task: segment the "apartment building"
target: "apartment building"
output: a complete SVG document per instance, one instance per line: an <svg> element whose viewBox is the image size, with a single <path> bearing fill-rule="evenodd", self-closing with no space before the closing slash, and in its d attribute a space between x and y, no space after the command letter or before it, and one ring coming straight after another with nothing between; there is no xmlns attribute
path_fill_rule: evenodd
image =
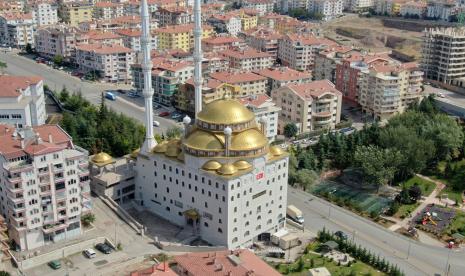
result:
<svg viewBox="0 0 465 276"><path fill-rule="evenodd" d="M93 18L98 20L99 19L110 19L120 17L124 15L125 13L124 7L123 3L110 2L104 1L99 2L95 3L93 13Z"/></svg>
<svg viewBox="0 0 465 276"><path fill-rule="evenodd" d="M203 105L210 103L216 100L223 99L226 97L233 99L237 99L242 96L241 93L241 88L240 86L227 83L208 77L206 77L203 82L202 87L202 101ZM184 83L179 87L179 92L175 96L176 108L181 111L193 116L195 115L195 90L193 78L190 78Z"/></svg>
<svg viewBox="0 0 465 276"><path fill-rule="evenodd" d="M241 30L244 31L257 27L258 23L258 12L254 10L248 9L239 9L241 10L236 10L228 12L227 15L230 15L238 17L241 19Z"/></svg>
<svg viewBox="0 0 465 276"><path fill-rule="evenodd" d="M315 63L313 73L315 80L319 80L326 79L330 80L332 83L336 83L336 68L341 59L348 57L353 53L356 54L360 53L359 51L347 46L337 45L337 46L325 49L316 54L315 59Z"/></svg>
<svg viewBox="0 0 465 276"><path fill-rule="evenodd" d="M256 123L259 124L262 122L265 122L265 134L270 142L274 141L278 132L278 116L281 109L273 102L271 97L265 94L259 94L238 98L239 102L245 106L254 113L256 119Z"/></svg>
<svg viewBox="0 0 465 276"><path fill-rule="evenodd" d="M25 48L29 43L32 47L34 44L34 31L36 26L32 17L32 14L10 13L0 14L0 43L11 47L20 48Z"/></svg>
<svg viewBox="0 0 465 276"><path fill-rule="evenodd" d="M88 37L89 42L98 44L123 46L123 38L118 34L113 32L92 30L94 31L89 31L84 34Z"/></svg>
<svg viewBox="0 0 465 276"><path fill-rule="evenodd" d="M241 0L242 7L245 8L254 10L258 11L258 15L261 16L265 15L274 11L274 1L272 0Z"/></svg>
<svg viewBox="0 0 465 276"><path fill-rule="evenodd" d="M91 21L93 14L94 6L91 4L83 2L73 2L69 3L65 3L62 7L62 13L61 11L63 21L67 23L72 26L77 27L79 23L84 22Z"/></svg>
<svg viewBox="0 0 465 276"><path fill-rule="evenodd" d="M353 12L362 11L367 11L375 6L375 0L348 0L348 9Z"/></svg>
<svg viewBox="0 0 465 276"><path fill-rule="evenodd" d="M248 71L259 70L267 68L272 66L274 62L274 58L271 54L264 52L260 52L252 48L245 48L236 50L230 49L220 52L224 56L229 60L229 65L231 69L236 69L240 71Z"/></svg>
<svg viewBox="0 0 465 276"><path fill-rule="evenodd" d="M214 27L217 33L227 33L233 36L237 36L237 34L241 31L242 27L241 19L237 16L232 15L228 14L216 14L209 17L207 21L210 25Z"/></svg>
<svg viewBox="0 0 465 276"><path fill-rule="evenodd" d="M41 77L0 75L0 124L7 124L22 128L28 126L36 126L44 124L47 118L45 106L45 99L43 87L43 81Z"/></svg>
<svg viewBox="0 0 465 276"><path fill-rule="evenodd" d="M132 50L135 52L140 52L141 50L141 30L137 29L119 29L114 31L117 35L121 37L123 46ZM151 37L151 49L157 49L157 41L156 37Z"/></svg>
<svg viewBox="0 0 465 276"><path fill-rule="evenodd" d="M194 24L187 24L183 25L166 26L159 28L153 31L157 38L158 50L165 50L178 49L186 51L189 51L194 48L194 41L193 32ZM213 28L208 25L202 25L202 39L204 39L213 36L214 32Z"/></svg>
<svg viewBox="0 0 465 276"><path fill-rule="evenodd" d="M382 121L386 121L392 116L403 112L414 103L418 103L422 98L422 81L423 72L419 70L417 63L406 63L402 64L378 64L371 67L367 70L361 72L359 83L359 103L362 107L362 111L372 116L377 120Z"/></svg>
<svg viewBox="0 0 465 276"><path fill-rule="evenodd" d="M342 58L340 60L336 65L336 78L335 84L337 89L342 92L344 99L353 104L358 105L359 99L359 80L361 72L369 69L369 67L379 64L388 64L394 61L384 53L373 54L353 53L352 54Z"/></svg>
<svg viewBox="0 0 465 276"><path fill-rule="evenodd" d="M308 9L309 1L305 0L277 0L276 5L277 9L282 12L284 13L288 13L290 11L288 10L301 9L307 10Z"/></svg>
<svg viewBox="0 0 465 276"><path fill-rule="evenodd" d="M423 18L427 13L427 4L424 2L422 2L410 1L404 4L403 4L400 10L400 15L403 16L416 16L419 18Z"/></svg>
<svg viewBox="0 0 465 276"><path fill-rule="evenodd" d="M282 35L272 29L268 28L260 27L255 28L240 33L240 37L244 39L247 45L259 51L267 53L272 55L276 60L278 49L278 42L282 37Z"/></svg>
<svg viewBox="0 0 465 276"><path fill-rule="evenodd" d="M223 51L229 49L236 48L241 49L239 48L244 48L246 44L245 43L243 39L229 36L214 36L216 37L211 37L203 39L202 40L202 49L206 52L218 52Z"/></svg>
<svg viewBox="0 0 465 276"><path fill-rule="evenodd" d="M57 16L58 7L56 3L52 2L40 1L42 2L34 2L31 7L32 16L34 23L38 26L42 26L53 25L58 23L58 14Z"/></svg>
<svg viewBox="0 0 465 276"><path fill-rule="evenodd" d="M73 62L75 60L76 52L76 45L81 44L87 44L89 40L89 37L77 28L62 24L50 26L37 29L35 33L35 49L38 54L45 57L50 58L57 56L62 56L67 61Z"/></svg>
<svg viewBox="0 0 465 276"><path fill-rule="evenodd" d="M445 21L449 21L449 20L451 16L456 14L457 10L456 8L456 4L454 2L442 1L430 1L427 3L427 7L426 16L429 18L439 19Z"/></svg>
<svg viewBox="0 0 465 276"><path fill-rule="evenodd" d="M277 106L281 108L278 124L278 131L282 134L285 126L288 124L294 124L298 127L299 133L303 133L315 130L324 129L334 129L336 124L340 122L342 99L342 93L336 89L334 85L328 80L320 80L302 84L290 84L272 91L272 97Z"/></svg>
<svg viewBox="0 0 465 276"><path fill-rule="evenodd" d="M168 7L166 8L160 8L154 13L153 18L158 21L159 26L162 27L170 25L181 25L193 23L194 21L192 9L187 7Z"/></svg>
<svg viewBox="0 0 465 276"><path fill-rule="evenodd" d="M270 95L272 90L274 90L286 85L291 84L296 84L307 83L312 81L312 76L311 72L305 71L301 72L301 71L294 70L287 67L279 67L275 68L267 68L259 70L253 72L257 74L267 78L267 94Z"/></svg>
<svg viewBox="0 0 465 276"><path fill-rule="evenodd" d="M153 101L169 106L174 105L174 96L177 91L179 85L185 82L193 76L194 69L193 62L182 60L169 59L165 57L152 58L153 69L152 70L152 85L154 92ZM134 85L138 91L142 91L144 83L143 73L140 64L135 64L131 69L133 77L133 81Z"/></svg>
<svg viewBox="0 0 465 276"><path fill-rule="evenodd" d="M292 34L306 34L311 35L320 36L321 26L318 24L310 22L301 21L295 18L289 17L278 18L274 23L274 29L278 32L283 35Z"/></svg>
<svg viewBox="0 0 465 276"><path fill-rule="evenodd" d="M464 54L465 40L465 28L460 27L458 28L433 28L429 29L424 32L422 48L422 57L420 67L424 71L426 79L436 80L444 83L451 84L456 80L461 79L465 77L465 58Z"/></svg>
<svg viewBox="0 0 465 276"><path fill-rule="evenodd" d="M344 10L343 0L311 0L313 1L309 1L309 4L308 11L312 13L318 13L322 15L324 21L328 21L335 18L339 17L343 15L343 8Z"/></svg>
<svg viewBox="0 0 465 276"><path fill-rule="evenodd" d="M131 83L132 77L130 69L135 60L135 55L132 50L123 46L98 44L91 43L89 44L84 44L76 46L76 62L80 70L84 73L91 73L96 75L106 82L121 83Z"/></svg>
<svg viewBox="0 0 465 276"><path fill-rule="evenodd" d="M264 77L254 73L250 72L218 72L210 74L210 77L219 81L223 83L226 83L240 87L240 96L247 96L257 94L266 94L266 87L267 79Z"/></svg>
<svg viewBox="0 0 465 276"><path fill-rule="evenodd" d="M202 73L205 75L209 75L210 73L217 72L224 72L229 70L230 68L229 63L229 59L222 55L218 52L204 52L203 54L202 69ZM192 60L193 62L193 57Z"/></svg>
<svg viewBox="0 0 465 276"><path fill-rule="evenodd" d="M278 48L278 58L283 66L287 66L293 69L302 71L313 70L314 64L314 58L319 51L328 47L333 47L337 45L335 42L325 38L312 35L305 35L287 34L279 41Z"/></svg>
<svg viewBox="0 0 465 276"><path fill-rule="evenodd" d="M19 13L23 11L24 2L17 0L4 0L0 2L0 13Z"/></svg>
<svg viewBox="0 0 465 276"><path fill-rule="evenodd" d="M88 171L87 152L79 147L74 146L71 137L57 125L44 125L31 128L17 129L13 126L7 125L0 125L0 171L0 182L2 199L1 206L1 211L8 224L8 236L14 243L15 250L32 250L51 243L78 237L82 234L81 219L82 215L91 211L91 204Z"/></svg>

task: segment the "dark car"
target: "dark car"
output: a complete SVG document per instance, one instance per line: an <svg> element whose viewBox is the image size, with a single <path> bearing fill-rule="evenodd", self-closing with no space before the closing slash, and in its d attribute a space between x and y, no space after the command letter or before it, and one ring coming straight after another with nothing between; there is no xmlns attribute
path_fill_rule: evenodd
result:
<svg viewBox="0 0 465 276"><path fill-rule="evenodd" d="M54 261L50 261L48 264L52 269L56 270L61 268L61 262L58 260L52 260Z"/></svg>
<svg viewBox="0 0 465 276"><path fill-rule="evenodd" d="M162 117L166 117L170 115L170 113L166 111L164 112L159 113L158 117L159 116Z"/></svg>
<svg viewBox="0 0 465 276"><path fill-rule="evenodd" d="M96 245L95 248L101 252L105 254L110 254L112 251L111 247L104 243L100 243Z"/></svg>
<svg viewBox="0 0 465 276"><path fill-rule="evenodd" d="M126 94L126 91L122 89L117 89L117 92L121 94Z"/></svg>
<svg viewBox="0 0 465 276"><path fill-rule="evenodd" d="M346 240L347 239L347 235L342 231L336 231L334 234L335 236L343 240Z"/></svg>

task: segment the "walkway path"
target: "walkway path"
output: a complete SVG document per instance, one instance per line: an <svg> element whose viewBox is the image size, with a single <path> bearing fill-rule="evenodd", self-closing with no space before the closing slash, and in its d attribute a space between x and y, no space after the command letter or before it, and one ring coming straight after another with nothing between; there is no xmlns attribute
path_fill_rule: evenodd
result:
<svg viewBox="0 0 465 276"><path fill-rule="evenodd" d="M430 181L436 184L435 188L429 196L425 197L421 203L416 209L411 212L411 214L416 214L420 212L428 205L433 203L437 203L437 197L445 186L445 184L441 182L419 174L417 174L417 176L428 181ZM389 227L389 230L395 231L398 229L403 228L408 229L410 222L411 217L409 216L408 216L401 221Z"/></svg>

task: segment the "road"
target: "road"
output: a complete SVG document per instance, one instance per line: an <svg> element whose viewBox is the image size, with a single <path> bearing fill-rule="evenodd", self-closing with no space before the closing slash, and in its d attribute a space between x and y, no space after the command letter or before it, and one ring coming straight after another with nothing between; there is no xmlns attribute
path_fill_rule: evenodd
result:
<svg viewBox="0 0 465 276"><path fill-rule="evenodd" d="M50 89L58 91L65 87L70 91L75 92L80 91L85 98L94 104L100 104L102 91L119 88L129 88L129 86L121 86L117 87L116 85L98 83L83 81L63 71L54 69L44 64L39 64L32 60L26 57L17 55L15 52L0 52L0 60L7 63L7 67L4 71L8 74L15 75L32 75L41 76ZM115 111L120 112L143 123L144 118L143 99L131 99L127 97L119 95L115 101L106 101L107 106ZM155 132L160 134L176 124L173 121L165 118L154 116L154 120L160 122L160 126L155 128Z"/></svg>
<svg viewBox="0 0 465 276"><path fill-rule="evenodd" d="M307 193L289 187L288 198L289 204L293 204L303 211L305 220L305 227L314 232L325 228L334 231L341 230L348 234L349 239L353 239L356 243L384 257L389 261L398 265L408 276L425 275L444 275L455 276L464 275L465 267L465 252L461 250L451 250L444 248L419 243L401 235L390 231L383 227L371 221L356 215L349 211ZM449 268L449 274L445 273Z"/></svg>

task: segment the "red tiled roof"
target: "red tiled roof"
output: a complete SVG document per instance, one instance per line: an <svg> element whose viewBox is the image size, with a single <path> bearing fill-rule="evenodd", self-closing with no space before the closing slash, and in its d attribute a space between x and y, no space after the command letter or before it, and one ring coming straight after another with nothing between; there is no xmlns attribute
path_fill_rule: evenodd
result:
<svg viewBox="0 0 465 276"><path fill-rule="evenodd" d="M282 38L282 35L274 30L269 28L259 27L257 27L241 32L248 36L251 36L257 38L261 38L267 40L276 40Z"/></svg>
<svg viewBox="0 0 465 276"><path fill-rule="evenodd" d="M251 105L250 106L258 107L267 102L270 102L272 98L265 94L255 94L257 95L243 97L238 99L243 105L247 106Z"/></svg>
<svg viewBox="0 0 465 276"><path fill-rule="evenodd" d="M0 17L2 17L6 19L7 20L23 20L32 19L32 13L25 13L27 14L16 12L12 12L14 13L6 13L0 14Z"/></svg>
<svg viewBox="0 0 465 276"><path fill-rule="evenodd" d="M179 33L193 31L194 25L195 24L184 24L182 25L170 25L159 28L154 30L155 33ZM208 29L212 29L212 27L208 25L202 25L202 29L204 30Z"/></svg>
<svg viewBox="0 0 465 276"><path fill-rule="evenodd" d="M227 57L230 57L238 59L258 58L262 58L273 57L270 53L257 51L256 49L252 48L245 48L247 49L239 50L232 50L230 49L222 51L220 53Z"/></svg>
<svg viewBox="0 0 465 276"><path fill-rule="evenodd" d="M126 53L130 53L133 51L132 50L123 46L115 45L106 45L95 43L91 44L85 44L77 45L75 49L83 51L94 52L100 54L107 54Z"/></svg>
<svg viewBox="0 0 465 276"><path fill-rule="evenodd" d="M95 2L95 7L98 8L110 8L122 6L122 5L118 3L108 2L97 2L96 4Z"/></svg>
<svg viewBox="0 0 465 276"><path fill-rule="evenodd" d="M135 29L117 29L119 30L115 30L115 33L122 36L135 37L140 37L141 35L141 30Z"/></svg>
<svg viewBox="0 0 465 276"><path fill-rule="evenodd" d="M236 37L226 36L218 36L216 37L211 37L203 39L202 42L203 42L207 44L214 44L218 45L225 44L231 44L237 42L245 42L241 39Z"/></svg>
<svg viewBox="0 0 465 276"><path fill-rule="evenodd" d="M43 80L41 77L35 76L18 76L4 75L0 75L0 97L17 97L21 95L19 90L24 90L32 84L36 84Z"/></svg>
<svg viewBox="0 0 465 276"><path fill-rule="evenodd" d="M287 81L298 80L306 78L311 79L312 76L310 72L302 72L286 67L282 67L278 68L269 68L255 71L253 72L262 76L280 81Z"/></svg>
<svg viewBox="0 0 465 276"><path fill-rule="evenodd" d="M128 276L175 276L179 275L172 271L168 264L164 263L156 264L149 268L137 271L131 272L132 273Z"/></svg>
<svg viewBox="0 0 465 276"><path fill-rule="evenodd" d="M222 276L226 275L241 276L277 276L282 275L279 273L250 251L246 249L239 249L234 251L224 250L226 251L208 252L190 253L183 255L179 255L174 258L178 265L183 269L187 270L189 275L196 276Z"/></svg>
<svg viewBox="0 0 465 276"><path fill-rule="evenodd" d="M206 88L215 89L222 85L224 83L220 81L215 79L210 78L206 80L205 80L202 86ZM191 78L186 81L186 84L188 84L192 86L194 86L194 82L193 78Z"/></svg>
<svg viewBox="0 0 465 276"><path fill-rule="evenodd" d="M110 32L102 32L98 31L92 30L84 34L86 35L92 40L100 40L113 39L117 39L121 38L121 36L117 34Z"/></svg>
<svg viewBox="0 0 465 276"><path fill-rule="evenodd" d="M293 34L289 34L284 37L284 38L292 41L298 42L297 41L305 45L320 45L337 46L337 43L333 41L326 38L316 36L312 35L305 35Z"/></svg>
<svg viewBox="0 0 465 276"><path fill-rule="evenodd" d="M339 95L343 95L340 91L336 89L333 83L326 79L324 80L320 80L309 83L299 84L292 84L285 86L296 92L300 97L308 99L309 98L317 98L327 93Z"/></svg>
<svg viewBox="0 0 465 276"><path fill-rule="evenodd" d="M238 73L228 72L214 72L216 73L211 73L210 76L211 77L218 80L222 82L233 84L238 83L267 80L266 79L266 78L257 74L249 72Z"/></svg>

